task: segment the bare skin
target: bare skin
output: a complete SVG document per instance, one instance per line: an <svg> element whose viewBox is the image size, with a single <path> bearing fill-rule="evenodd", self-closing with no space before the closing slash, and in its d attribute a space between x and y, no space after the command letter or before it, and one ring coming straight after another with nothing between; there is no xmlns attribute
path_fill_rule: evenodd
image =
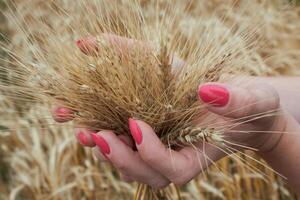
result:
<svg viewBox="0 0 300 200"><path fill-rule="evenodd" d="M247 84L235 83L222 84L218 83L207 83L199 86L199 100L207 105L207 109L219 117L220 121L229 124L235 119L247 117L250 121L235 128L235 133L225 133L228 140L256 149L258 154L269 163L271 167L288 179L288 184L300 195L300 172L297 167L300 163L300 120L300 111L297 107L300 97L296 90L300 87L300 78L282 77L266 78L262 77L258 78L253 77ZM101 160L105 161L109 160L119 171L125 181L136 181L147 184L155 188L162 188L171 183L178 185L185 184L196 176L213 162L218 160L227 155L223 151L207 143L194 144L199 148L185 147L177 151L166 148L149 125L142 121L130 119L129 124L134 141L126 136L117 136L111 131L103 131L96 133L82 129L76 129L76 137L82 145L93 148L95 155ZM102 37L111 42L112 48L120 48L122 52L131 47L134 41L113 35L104 34ZM90 54L98 48L96 38L90 37L79 40L77 45L83 53ZM65 122L71 120L70 115L71 111L59 106L52 110L53 118L59 122ZM255 119L249 116L275 110L277 114L262 118ZM177 59L174 65L179 65L183 62ZM218 104L214 103L213 98L217 100L223 99ZM131 149L136 144L137 152ZM205 155L201 152L205 147ZM241 131L248 131L246 135ZM211 160L207 161L207 155Z"/></svg>

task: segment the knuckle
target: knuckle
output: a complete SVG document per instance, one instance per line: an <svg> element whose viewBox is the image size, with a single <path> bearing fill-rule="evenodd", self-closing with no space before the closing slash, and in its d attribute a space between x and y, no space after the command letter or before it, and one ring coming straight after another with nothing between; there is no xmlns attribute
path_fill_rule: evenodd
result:
<svg viewBox="0 0 300 200"><path fill-rule="evenodd" d="M278 108L280 104L280 100L279 95L276 89L272 86L268 84L262 84L258 87L259 86L255 87L260 89L259 90L257 89L253 90L255 91L253 92L257 94L255 95L261 98L257 100L259 101L268 109L274 109Z"/></svg>
<svg viewBox="0 0 300 200"><path fill-rule="evenodd" d="M118 161L120 160L113 162L113 164L121 173L126 174L127 174L127 173L129 170L129 168L126 162L121 161L123 160Z"/></svg>
<svg viewBox="0 0 300 200"><path fill-rule="evenodd" d="M191 155L186 155L185 167L180 168L175 170L172 170L168 177L169 177L169 180L176 185L179 186L186 184L191 178L195 176L194 173L195 175L194 171L195 171L193 166L196 166L195 159L192 158Z"/></svg>
<svg viewBox="0 0 300 200"><path fill-rule="evenodd" d="M172 171L168 176L170 181L176 185L180 185L184 184L186 179L185 176L186 178L186 173L188 173L184 170L182 169L180 170Z"/></svg>
<svg viewBox="0 0 300 200"><path fill-rule="evenodd" d="M175 177L174 180L173 178L171 182L175 184L177 186L181 186L185 184L190 180L188 179L183 176L178 176L180 177Z"/></svg>
<svg viewBox="0 0 300 200"><path fill-rule="evenodd" d="M232 96L232 98L226 110L228 114L230 117L237 118L246 116L250 115L252 111L256 101L256 99L255 95L252 95L248 93L251 91L247 91L247 94L245 90L237 90ZM244 94L242 95L237 95L237 92Z"/></svg>
<svg viewBox="0 0 300 200"><path fill-rule="evenodd" d="M129 183L133 182L133 180L130 176L123 174L121 176L122 181Z"/></svg>
<svg viewBox="0 0 300 200"><path fill-rule="evenodd" d="M280 100L278 92L271 86L267 88L270 88L266 91L269 91L271 97L274 97L270 99L270 104L273 110L274 109L279 108L280 104Z"/></svg>
<svg viewBox="0 0 300 200"><path fill-rule="evenodd" d="M245 106L244 108L239 110L240 113L237 115L242 116L247 116L252 114L252 113L256 108L256 102L257 100L255 95L250 95L252 94L245 96L244 96L241 102L243 104L240 104Z"/></svg>

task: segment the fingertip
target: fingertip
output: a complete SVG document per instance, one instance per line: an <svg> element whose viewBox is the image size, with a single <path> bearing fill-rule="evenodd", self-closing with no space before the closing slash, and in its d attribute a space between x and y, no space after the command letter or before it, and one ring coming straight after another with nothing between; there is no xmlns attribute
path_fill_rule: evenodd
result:
<svg viewBox="0 0 300 200"><path fill-rule="evenodd" d="M92 36L89 36L81 38L76 41L76 45L84 54L89 55L94 55L98 52L98 48L97 41L96 37Z"/></svg>
<svg viewBox="0 0 300 200"><path fill-rule="evenodd" d="M150 125L143 121L130 118L129 121L130 131L137 145L138 146L136 146L139 152L143 154L143 153L147 152L149 154L155 153L164 152L166 149L164 145L161 141L157 134L156 134L154 130Z"/></svg>
<svg viewBox="0 0 300 200"><path fill-rule="evenodd" d="M94 141L94 142L98 140L96 139L100 137L102 138L109 143L112 143L113 146L117 145L124 144L127 146L129 146L130 142L130 138L124 135L116 135L113 131L109 130L103 130L96 133L93 133L91 134Z"/></svg>
<svg viewBox="0 0 300 200"><path fill-rule="evenodd" d="M84 134L86 133L80 132L76 134L78 135L77 136L78 140L82 145L87 146L88 140L86 135Z"/></svg>
<svg viewBox="0 0 300 200"><path fill-rule="evenodd" d="M229 101L230 95L230 93L226 85L217 83L207 83L200 85L198 89L198 95L201 100L205 103L215 107L223 107L227 105Z"/></svg>
<svg viewBox="0 0 300 200"><path fill-rule="evenodd" d="M91 137L94 143L97 145L98 144L94 141L96 141L98 136L97 135L96 133L91 133Z"/></svg>
<svg viewBox="0 0 300 200"><path fill-rule="evenodd" d="M118 136L111 131L101 131L96 134L93 134L93 138L97 139L97 135L101 138L102 138L100 142L95 141L100 150L107 158L112 165L120 172L130 177L134 177L134 179L140 182L152 185L153 182L159 178L165 180L165 178L154 170L149 166L142 160L137 152L135 152L121 141ZM111 149L107 155L106 151L107 146Z"/></svg>
<svg viewBox="0 0 300 200"><path fill-rule="evenodd" d="M92 150L92 152L95 158L101 162L107 162L108 160L107 159L103 154L99 148L100 147L94 147Z"/></svg>
<svg viewBox="0 0 300 200"><path fill-rule="evenodd" d="M140 145L142 143L143 137L142 130L140 128L139 123L138 125L137 120L132 119L134 118L129 118L128 121L130 132L137 145Z"/></svg>
<svg viewBox="0 0 300 200"><path fill-rule="evenodd" d="M236 119L270 111L277 109L280 105L278 96L276 90L273 90L272 87L262 83L256 84L258 83L245 86L246 85L229 85L218 83L205 83L199 87L199 96L202 101L207 104L208 110L216 114ZM269 118L261 119L255 121L265 122L266 119L269 120Z"/></svg>
<svg viewBox="0 0 300 200"><path fill-rule="evenodd" d="M123 174L120 174L121 181L122 179L124 182L131 183L134 181L132 178Z"/></svg>
<svg viewBox="0 0 300 200"><path fill-rule="evenodd" d="M81 39L77 39L79 40L76 40L76 44L79 48L81 45L82 40Z"/></svg>
<svg viewBox="0 0 300 200"><path fill-rule="evenodd" d="M137 124L139 128L148 133L150 133L156 135L156 134L153 128L147 123L141 120L134 120Z"/></svg>
<svg viewBox="0 0 300 200"><path fill-rule="evenodd" d="M128 120L130 131L131 134L135 142L138 146L142 144L143 142L147 141L147 143L154 144L156 144L161 143L160 139L159 139L154 130L150 125L145 122L144 121L131 118L128 119Z"/></svg>
<svg viewBox="0 0 300 200"><path fill-rule="evenodd" d="M74 118L74 112L70 109L65 107L59 106L52 108L51 111L52 116L55 121L61 123L65 122L70 121Z"/></svg>
<svg viewBox="0 0 300 200"><path fill-rule="evenodd" d="M114 132L106 130L97 133L93 133L92 136L93 139L100 151L106 159L110 161L115 167L123 169L125 164L126 164L130 163L135 156L135 154L133 150L126 144L124 144Z"/></svg>
<svg viewBox="0 0 300 200"><path fill-rule="evenodd" d="M76 137L79 143L82 145L86 147L94 147L95 145L94 141L92 139L91 135L93 132L89 130L85 129L81 129L77 128L79 129L75 129Z"/></svg>

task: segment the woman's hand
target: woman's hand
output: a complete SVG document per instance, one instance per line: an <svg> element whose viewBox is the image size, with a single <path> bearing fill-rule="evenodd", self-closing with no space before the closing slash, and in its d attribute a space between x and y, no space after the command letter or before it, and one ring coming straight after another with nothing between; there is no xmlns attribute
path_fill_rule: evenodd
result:
<svg viewBox="0 0 300 200"><path fill-rule="evenodd" d="M300 131L298 123L288 114L281 109L277 92L272 86L257 81L254 78L245 84L241 81L227 84L213 83L207 83L199 86L199 100L206 104L208 110L215 115L215 123L229 128L224 128L225 132L221 135L224 142L225 148L204 142L200 142L193 147L186 147L176 150L166 148L149 125L141 120L129 119L129 125L131 133L134 139L135 145L131 139L124 135L118 136L111 131L101 131L97 133L90 130L78 129L76 134L79 141L82 145L92 147L96 155L99 159L111 162L118 170L126 181L136 181L147 184L155 188L161 188L166 186L170 183L181 185L186 183L196 176L213 162L218 160L228 154L245 147L255 149L270 163L274 162L270 156L280 148L290 151L288 147L282 145L282 140L289 138L284 133L291 131ZM106 34L105 38L111 41L113 48L129 48L133 41L116 36ZM66 108L58 107L53 110L54 119L60 122L71 120L72 111ZM95 38L89 38L76 43L84 53L89 54L90 49L95 49L97 44ZM288 170L282 169L275 164L272 165L289 178L294 176L296 172L292 169ZM300 187L298 179L292 182L296 189ZM300 144L298 137L298 142L293 145ZM134 145L138 151L133 150ZM182 62L176 61L177 64Z"/></svg>
<svg viewBox="0 0 300 200"><path fill-rule="evenodd" d="M152 186L156 188L164 187L171 182L177 185L181 185L192 179L213 162L218 160L226 155L222 148L206 143L201 142L195 145L197 149L190 147L185 147L177 151L166 148L149 125L144 122L139 120L129 119L129 124L131 132L136 144L137 151L132 150L132 146L124 143L111 131L102 131L93 135L93 140L107 159L129 180L135 180ZM247 116L253 116L270 111L279 110L279 101L278 96L274 89L268 85L250 86L246 88L223 84L212 83L208 83L199 87L199 95L201 100L207 104L207 108L212 112L220 115L220 120L227 120L229 124L232 119L240 119L246 117L251 122L239 126L235 128L235 133L224 133L224 137L231 143L239 143L239 147L244 146L258 148L262 152L272 151L276 146L280 138L281 134L270 134L273 132L282 132L286 128L283 114L255 119ZM240 133L239 130L245 130L249 133Z"/></svg>

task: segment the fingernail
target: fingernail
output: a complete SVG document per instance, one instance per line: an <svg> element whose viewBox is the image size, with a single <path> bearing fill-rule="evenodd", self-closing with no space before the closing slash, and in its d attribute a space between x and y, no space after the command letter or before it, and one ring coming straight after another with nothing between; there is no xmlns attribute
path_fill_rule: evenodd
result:
<svg viewBox="0 0 300 200"><path fill-rule="evenodd" d="M135 120L134 120L131 118L129 118L129 126L131 134L133 137L135 141L138 145L141 144L142 140L142 133L138 125Z"/></svg>
<svg viewBox="0 0 300 200"><path fill-rule="evenodd" d="M219 107L224 106L228 103L229 99L229 94L228 90L224 87L219 85L207 84L204 85L199 87L199 92L198 90L199 96L203 102L210 104L214 106L218 106Z"/></svg>
<svg viewBox="0 0 300 200"><path fill-rule="evenodd" d="M101 151L105 156L110 153L110 148L108 144L103 137L100 136L95 133L92 133L91 136L95 144L99 147Z"/></svg>
<svg viewBox="0 0 300 200"><path fill-rule="evenodd" d="M78 47L83 53L88 54L89 50L89 46L88 46L86 41L81 38L80 40L79 38L76 42L77 47Z"/></svg>
<svg viewBox="0 0 300 200"><path fill-rule="evenodd" d="M80 47L81 41L81 39L78 39L76 42L77 46Z"/></svg>
<svg viewBox="0 0 300 200"><path fill-rule="evenodd" d="M89 55L92 54L92 55L97 53L96 52L98 51L97 41L96 38L91 36L88 36L77 40L76 43L77 47L85 54Z"/></svg>
<svg viewBox="0 0 300 200"><path fill-rule="evenodd" d="M72 110L69 109L64 107L58 107L55 111L55 112L58 117L65 118L70 117L72 113Z"/></svg>
<svg viewBox="0 0 300 200"><path fill-rule="evenodd" d="M87 146L89 143L87 136L86 138L86 133L82 131L81 130L78 134L78 138L81 144Z"/></svg>

